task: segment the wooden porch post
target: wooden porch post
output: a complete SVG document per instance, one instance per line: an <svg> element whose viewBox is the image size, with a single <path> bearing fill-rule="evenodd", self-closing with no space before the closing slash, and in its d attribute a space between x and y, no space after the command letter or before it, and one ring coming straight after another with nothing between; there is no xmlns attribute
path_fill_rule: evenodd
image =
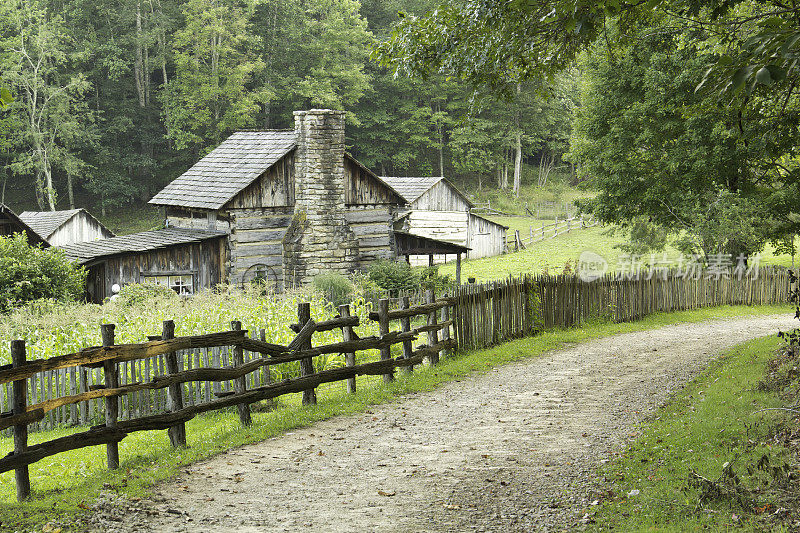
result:
<svg viewBox="0 0 800 533"><path fill-rule="evenodd" d="M456 282L459 286L461 283L461 253L460 251L457 255L456 266L455 277L456 275Z"/></svg>

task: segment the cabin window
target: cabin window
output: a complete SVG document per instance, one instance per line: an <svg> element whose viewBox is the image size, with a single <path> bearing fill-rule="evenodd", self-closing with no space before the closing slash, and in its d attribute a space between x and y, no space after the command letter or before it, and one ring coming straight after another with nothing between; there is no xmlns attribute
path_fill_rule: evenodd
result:
<svg viewBox="0 0 800 533"><path fill-rule="evenodd" d="M144 277L144 283L150 283L170 288L180 295L189 295L193 294L193 277L190 273L185 275L150 275Z"/></svg>

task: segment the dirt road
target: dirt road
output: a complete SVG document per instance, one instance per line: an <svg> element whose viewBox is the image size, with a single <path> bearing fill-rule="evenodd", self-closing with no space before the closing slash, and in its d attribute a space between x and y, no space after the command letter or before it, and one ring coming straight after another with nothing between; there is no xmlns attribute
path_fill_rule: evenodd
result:
<svg viewBox="0 0 800 533"><path fill-rule="evenodd" d="M555 531L577 523L586 504L593 468L628 439L640 420L664 402L722 351L738 343L796 325L788 315L780 315L672 326L650 331L625 334L576 345L448 384L432 392L406 396L393 403L374 407L365 414L335 418L255 445L238 449L187 468L181 476L159 487L153 499L99 512L93 527L107 531L226 531L237 532L313 530L325 532L374 531Z"/></svg>

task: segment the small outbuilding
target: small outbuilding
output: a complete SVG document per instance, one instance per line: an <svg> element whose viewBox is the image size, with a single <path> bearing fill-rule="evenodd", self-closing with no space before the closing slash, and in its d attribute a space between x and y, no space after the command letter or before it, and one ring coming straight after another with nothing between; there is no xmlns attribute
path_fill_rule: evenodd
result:
<svg viewBox="0 0 800 533"><path fill-rule="evenodd" d="M505 252L506 233L507 227L472 213L473 203L451 182L443 177L382 177L382 179L403 196L407 204L405 208L400 210L394 224L395 230L407 232L434 239L454 243L468 248L467 257L471 259L499 255ZM410 261L412 265L428 264L429 258L422 256L411 256ZM449 261L456 258L449 255L435 255L435 262Z"/></svg>
<svg viewBox="0 0 800 533"><path fill-rule="evenodd" d="M225 268L227 253L225 243L227 232L204 229L169 228L88 242L70 244L58 247L70 259L86 267L88 271L86 295L88 301L99 303L113 295L112 287L116 284L122 286L133 283L152 283L170 288L182 295L192 294L201 289L208 289L227 281Z"/></svg>
<svg viewBox="0 0 800 533"><path fill-rule="evenodd" d="M86 242L114 237L115 235L94 217L82 208L78 209L55 211L26 211L20 214L19 218L31 228L44 240L54 246L59 246L73 243Z"/></svg>

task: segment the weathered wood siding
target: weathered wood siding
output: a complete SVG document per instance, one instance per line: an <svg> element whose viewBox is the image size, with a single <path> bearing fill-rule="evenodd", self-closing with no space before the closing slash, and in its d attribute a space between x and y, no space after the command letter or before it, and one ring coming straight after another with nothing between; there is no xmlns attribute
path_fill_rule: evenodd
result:
<svg viewBox="0 0 800 533"><path fill-rule="evenodd" d="M230 283L237 284L253 279L259 269L265 269L268 281L273 282L278 290L282 290L284 286L284 273L283 240L291 223L294 211L292 207L280 208L242 209L231 210L231 233L229 239L230 254L229 277Z"/></svg>
<svg viewBox="0 0 800 533"><path fill-rule="evenodd" d="M404 230L414 234L457 244L468 247L468 213L464 211L448 211L418 210L411 210L405 219ZM429 264L429 256L411 256L409 259L412 266L423 266ZM434 263L439 264L456 259L456 255L438 255L434 256Z"/></svg>
<svg viewBox="0 0 800 533"><path fill-rule="evenodd" d="M445 181L440 181L429 189L413 202L410 206L412 210L437 211L458 211L465 212L470 209L470 204L458 190Z"/></svg>
<svg viewBox="0 0 800 533"><path fill-rule="evenodd" d="M392 191L379 181L373 177L370 173L355 162L352 158L344 156L345 202L347 206L358 205L379 205L398 204L399 198Z"/></svg>
<svg viewBox="0 0 800 533"><path fill-rule="evenodd" d="M295 157L296 151L292 151L274 164L253 183L244 189L226 204L225 209L248 209L274 207L286 207L295 205Z"/></svg>
<svg viewBox="0 0 800 533"><path fill-rule="evenodd" d="M79 211L53 233L48 240L52 246L59 246L73 243L86 242L113 237L114 235L104 227L97 221L82 211Z"/></svg>
<svg viewBox="0 0 800 533"><path fill-rule="evenodd" d="M470 214L469 219L468 244L466 245L472 249L466 255L470 259L500 255L504 252L504 248L506 240L506 229L502 225L497 224L477 215Z"/></svg>
<svg viewBox="0 0 800 533"><path fill-rule="evenodd" d="M359 263L362 268L367 267L370 262L382 259L390 259L396 257L396 252L392 228L393 214L393 206L369 206L361 208L350 205L345 216L348 224L357 237L359 248Z"/></svg>
<svg viewBox="0 0 800 533"><path fill-rule="evenodd" d="M226 255L225 239L221 237L197 243L170 246L169 248L107 258L89 267L89 275L87 281L87 289L92 301L99 302L112 295L111 288L113 284L125 285L133 283L142 283L146 275L176 275L193 274L193 292L203 289L208 289L226 281L224 264Z"/></svg>
<svg viewBox="0 0 800 533"><path fill-rule="evenodd" d="M165 209L166 225L169 227L195 229L210 229L220 231L230 231L230 217L227 213L215 211L195 209L188 209L170 206Z"/></svg>

